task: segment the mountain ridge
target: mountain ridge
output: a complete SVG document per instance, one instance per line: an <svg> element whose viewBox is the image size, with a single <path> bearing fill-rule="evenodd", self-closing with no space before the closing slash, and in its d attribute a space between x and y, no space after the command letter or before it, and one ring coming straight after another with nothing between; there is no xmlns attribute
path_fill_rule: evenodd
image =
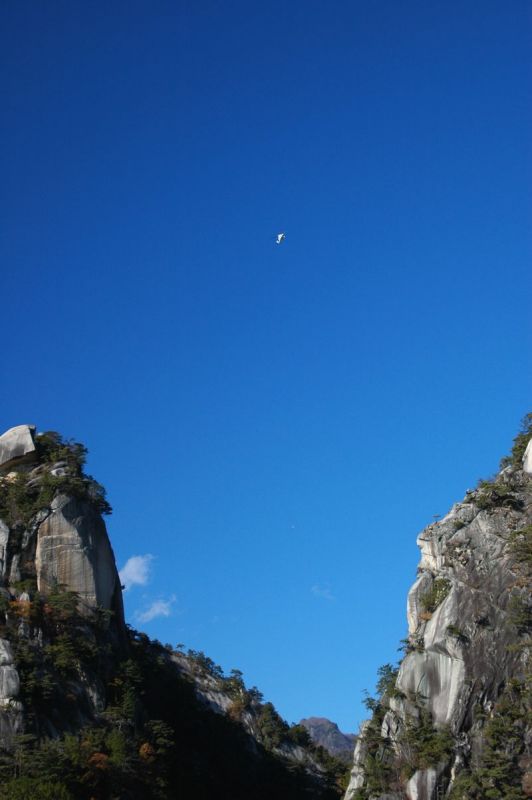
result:
<svg viewBox="0 0 532 800"><path fill-rule="evenodd" d="M254 686L248 690L238 669L227 676L204 652L174 650L125 625L121 589L114 557L102 516L112 512L103 487L84 471L86 448L53 432L38 435L34 425L17 426L0 437L0 800L170 800L179 796L233 800L277 798L334 800L346 789L345 800L520 800L532 796L532 730L527 717L531 697L530 648L532 557L532 415L527 415L509 456L502 459L500 472L468 492L443 518L428 525L417 538L422 557L407 601L408 637L401 643L404 654L399 666L383 665L378 672L377 696L367 698L371 718L364 723L356 740L351 776L346 788L344 764L312 742L306 724L288 726ZM327 730L343 737L336 725L320 717L301 721Z"/></svg>
<svg viewBox="0 0 532 800"><path fill-rule="evenodd" d="M323 717L310 717L301 720L299 724L306 728L312 740L337 758L340 758L348 763L352 761L353 752L356 741L356 735L343 733L335 722Z"/></svg>
<svg viewBox="0 0 532 800"><path fill-rule="evenodd" d="M174 650L125 625L121 587L112 549L102 515L112 512L103 487L84 471L86 448L78 442L65 441L57 432L37 433L34 425L20 425L0 436L0 800L169 800L180 797L265 800L273 795L283 799L337 800L345 786L346 767L314 745L302 726L289 726L255 688L247 689L238 670L228 676L202 652Z"/></svg>

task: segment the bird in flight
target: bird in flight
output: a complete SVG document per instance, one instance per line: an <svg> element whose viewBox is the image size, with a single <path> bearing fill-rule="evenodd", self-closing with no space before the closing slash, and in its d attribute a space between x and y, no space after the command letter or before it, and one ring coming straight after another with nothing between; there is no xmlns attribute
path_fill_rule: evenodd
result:
<svg viewBox="0 0 532 800"><path fill-rule="evenodd" d="M281 244L284 240L286 238L284 232L282 232L278 234L276 240L276 244Z"/></svg>

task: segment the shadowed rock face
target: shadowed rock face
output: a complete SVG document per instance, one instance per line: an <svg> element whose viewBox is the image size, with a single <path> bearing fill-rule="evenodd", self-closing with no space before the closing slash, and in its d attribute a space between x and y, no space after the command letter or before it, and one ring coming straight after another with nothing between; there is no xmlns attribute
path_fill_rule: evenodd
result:
<svg viewBox="0 0 532 800"><path fill-rule="evenodd" d="M249 698L244 708L237 712L240 724L252 738L256 750L256 745L269 747L271 751L292 764L304 766L308 774L317 778L318 782L322 782L324 775L323 763L312 748L293 741L289 738L281 739L274 744L268 744L261 722L261 714L264 708L262 700ZM234 690L228 690L225 680L214 674L192 657L183 653L173 653L172 658L181 674L185 675L193 686L197 697L206 707L217 714L227 716L234 719L235 711L235 697ZM340 733L334 723L328 723L332 725ZM310 794L309 798L315 795Z"/></svg>
<svg viewBox="0 0 532 800"><path fill-rule="evenodd" d="M532 479L528 471L507 466L489 486L468 493L463 502L455 504L443 519L427 527L417 538L421 553L417 579L408 594L407 611L410 645L400 667L393 692L382 701L388 709L383 718L381 736L388 739L399 764L402 756L401 732L426 710L436 730L450 730L454 744L453 752L438 763L417 771L407 779L396 778L394 792L371 794L372 800L433 800L447 795L458 775L481 755L485 746L484 728L504 688L513 679L522 681L527 672L526 649L520 646L524 632L515 621L514 606L529 604L530 577L512 547L514 532L526 530L532 523ZM345 800L364 796L366 748L362 737L357 744L351 782ZM526 467L531 451L529 445L524 461ZM491 489L494 484L498 489L498 494Z"/></svg>
<svg viewBox="0 0 532 800"><path fill-rule="evenodd" d="M6 640L0 638L0 742L10 741L13 736L21 732L23 728L22 704L17 700L20 687L19 675L14 665L13 654L11 644Z"/></svg>
<svg viewBox="0 0 532 800"><path fill-rule="evenodd" d="M311 738L317 745L321 746L333 755L350 763L354 751L356 736L352 734L345 734L341 732L336 724L325 718L315 717L304 719L299 723L306 728Z"/></svg>

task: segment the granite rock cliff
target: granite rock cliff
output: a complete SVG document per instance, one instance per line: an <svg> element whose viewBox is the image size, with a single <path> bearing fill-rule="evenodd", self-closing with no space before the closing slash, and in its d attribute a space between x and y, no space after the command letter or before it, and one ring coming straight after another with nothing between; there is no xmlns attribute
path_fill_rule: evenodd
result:
<svg viewBox="0 0 532 800"><path fill-rule="evenodd" d="M35 597L61 596L75 598L78 614L88 620L108 611L108 634L116 640L124 639L125 627L120 582L106 528L100 512L108 509L102 487L83 472L85 450L80 444L66 443L56 434L37 434L34 425L19 425L0 436L0 598L2 605L0 616L4 631L15 631L18 643L26 642L31 647L35 643L45 644L45 628L30 618L29 607ZM13 653L13 641L0 637L0 744L5 744L24 728L25 708L20 696L20 679ZM102 688L89 676L85 674L77 687L80 712L78 721L103 704Z"/></svg>
<svg viewBox="0 0 532 800"><path fill-rule="evenodd" d="M347 766L313 745L304 727L288 725L255 687L247 689L238 669L228 676L205 654L164 645L125 625L120 583L102 515L111 511L103 487L84 471L86 449L80 443L64 441L58 433L37 434L34 426L21 425L0 436L0 800L170 800L184 797L238 800L275 798L337 800L346 785Z"/></svg>
<svg viewBox="0 0 532 800"><path fill-rule="evenodd" d="M409 591L407 603L408 637L404 643L405 655L397 671L388 665L381 674L381 695L372 702L373 717L362 728L355 751L353 771L345 800L438 800L442 798L519 800L532 796L530 752L532 729L527 718L530 699L530 607L532 532L532 471L530 442L530 414L510 457L503 460L501 471L492 480L482 482L451 508L444 518L428 526L417 538L421 553L417 579Z"/></svg>

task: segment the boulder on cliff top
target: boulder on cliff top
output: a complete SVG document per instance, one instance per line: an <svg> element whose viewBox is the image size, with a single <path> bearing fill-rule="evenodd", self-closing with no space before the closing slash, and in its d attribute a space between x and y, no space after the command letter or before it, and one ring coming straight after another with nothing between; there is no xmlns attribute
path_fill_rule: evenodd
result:
<svg viewBox="0 0 532 800"><path fill-rule="evenodd" d="M34 441L35 425L18 425L10 429L0 436L0 469L3 471L21 463L32 462L38 459Z"/></svg>

